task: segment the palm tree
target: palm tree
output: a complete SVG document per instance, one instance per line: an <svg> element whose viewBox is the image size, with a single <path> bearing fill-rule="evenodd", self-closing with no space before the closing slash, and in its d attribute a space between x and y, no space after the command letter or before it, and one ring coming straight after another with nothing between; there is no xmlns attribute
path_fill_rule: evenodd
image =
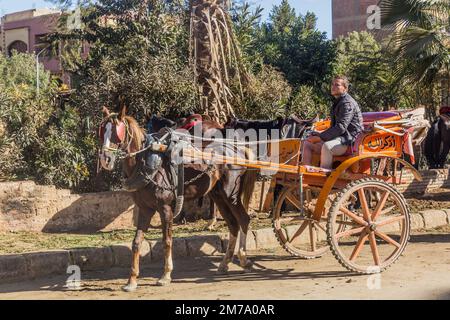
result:
<svg viewBox="0 0 450 320"><path fill-rule="evenodd" d="M450 0L381 0L379 4L381 11L381 20L383 29L392 32L387 48L394 54L396 63L395 74L397 78L404 80L409 84L426 85L432 94L436 86L440 86L444 80L450 79Z"/></svg>
<svg viewBox="0 0 450 320"><path fill-rule="evenodd" d="M234 115L234 110L231 104L231 100L235 94L231 90L231 84L235 81L239 82L240 92L237 94L243 94L242 85L249 81L249 77L247 71L243 63L239 46L232 27L231 19L227 11L230 5L230 0L193 0L192 4L190 49L191 55L191 60L196 76L196 80L201 98L201 108L203 113L208 115L215 120L219 122L225 122L230 115Z"/></svg>

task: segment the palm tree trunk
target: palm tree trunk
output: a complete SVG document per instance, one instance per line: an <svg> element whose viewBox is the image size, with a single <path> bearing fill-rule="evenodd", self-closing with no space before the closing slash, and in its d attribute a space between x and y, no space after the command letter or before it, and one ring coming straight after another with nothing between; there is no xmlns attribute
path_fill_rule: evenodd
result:
<svg viewBox="0 0 450 320"><path fill-rule="evenodd" d="M194 71L196 77L196 81L201 98L201 112L209 116L217 122L225 122L230 115L234 115L234 110L230 102L233 96L231 85L232 79L236 79L242 85L241 81L247 79L246 71L242 63L240 55L240 51L234 36L230 18L226 10L230 4L230 0L192 0L191 5L191 37L190 41L191 61Z"/></svg>

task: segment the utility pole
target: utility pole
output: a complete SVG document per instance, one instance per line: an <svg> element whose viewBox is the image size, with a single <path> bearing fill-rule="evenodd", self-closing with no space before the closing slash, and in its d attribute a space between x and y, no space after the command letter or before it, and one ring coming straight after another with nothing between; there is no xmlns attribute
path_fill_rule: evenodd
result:
<svg viewBox="0 0 450 320"><path fill-rule="evenodd" d="M36 56L36 91L37 97L39 97L40 91L40 80L39 75L40 77L39 70L39 56L49 47L47 46L39 52Z"/></svg>
<svg viewBox="0 0 450 320"><path fill-rule="evenodd" d="M4 13L3 9L0 13L0 46L2 53L6 55L5 41L4 26L4 18L3 11Z"/></svg>

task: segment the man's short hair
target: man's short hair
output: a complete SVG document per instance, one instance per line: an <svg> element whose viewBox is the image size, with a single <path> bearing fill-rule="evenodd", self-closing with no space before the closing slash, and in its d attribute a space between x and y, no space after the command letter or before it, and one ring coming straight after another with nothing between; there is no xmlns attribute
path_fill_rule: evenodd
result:
<svg viewBox="0 0 450 320"><path fill-rule="evenodd" d="M333 78L333 80L342 80L346 89L350 88L349 87L349 80L346 76L338 75Z"/></svg>

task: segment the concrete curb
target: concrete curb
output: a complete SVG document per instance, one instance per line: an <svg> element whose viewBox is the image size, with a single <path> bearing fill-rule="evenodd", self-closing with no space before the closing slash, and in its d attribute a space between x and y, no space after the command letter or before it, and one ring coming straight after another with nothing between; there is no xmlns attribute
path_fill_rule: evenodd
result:
<svg viewBox="0 0 450 320"><path fill-rule="evenodd" d="M0 256L0 283L29 280L50 275L67 275L67 268L71 265L78 265L82 271L103 270L115 267L129 267L131 262L131 254L132 250L131 243L126 243L103 247L80 248L67 250L58 250L20 254L14 254ZM228 243L228 234L218 234L216 235L195 236L183 238L175 238L173 242L173 258L219 255L225 253ZM411 215L411 230L433 228L450 224L450 208L441 210L427 210ZM276 248L280 246L271 228L251 230L247 238L247 250L269 249ZM140 253L142 266L153 262L163 260L163 247L161 241L144 241ZM305 237L299 241L307 241Z"/></svg>

